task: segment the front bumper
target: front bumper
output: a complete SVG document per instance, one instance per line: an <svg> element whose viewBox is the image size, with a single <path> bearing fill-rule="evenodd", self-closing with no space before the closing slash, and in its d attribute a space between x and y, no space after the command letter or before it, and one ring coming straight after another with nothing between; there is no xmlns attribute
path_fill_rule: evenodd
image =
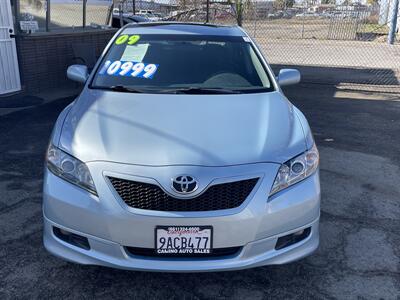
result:
<svg viewBox="0 0 400 300"><path fill-rule="evenodd" d="M317 249L319 242L319 218L312 223L283 234L248 243L242 249L237 255L225 258L207 259L152 258L138 257L128 254L124 247L117 243L91 236L66 228L52 222L45 217L44 240L44 244L47 250L54 255L72 262L89 265L98 265L116 268L143 271L178 272L201 272L237 270L275 264L282 264L291 262L302 258L311 254ZM87 237L91 246L91 250L84 250L66 243L54 236L51 226L55 226L72 232ZM279 236L285 235L311 226L311 233L309 237L299 243L280 250L273 250Z"/></svg>
<svg viewBox="0 0 400 300"><path fill-rule="evenodd" d="M111 163L88 163L100 197L94 196L46 171L44 189L44 245L48 251L67 260L83 264L90 264L135 270L179 272L235 270L271 264L280 264L294 261L310 254L319 246L319 218L320 192L318 172L301 182L267 199L278 165L272 164L263 164L218 168L208 168L206 173L204 167L191 167L189 171L184 167L156 167L120 166ZM162 178L169 178L174 174L193 174L198 178L202 178L204 174L213 179L228 180L226 175L236 178L260 177L258 184L243 205L234 209L206 212L162 212L138 210L127 207L104 180L107 174L137 180L138 176L125 174L146 174L138 180L154 180L163 186ZM167 258L138 256L130 254L125 247L154 248L154 229L156 225L175 226L210 225L214 228L214 248L241 247L240 251L234 255L215 258ZM79 248L56 237L53 232L53 226L87 238L90 245L90 250ZM309 227L311 231L310 235L302 241L279 250L274 250L278 238Z"/></svg>

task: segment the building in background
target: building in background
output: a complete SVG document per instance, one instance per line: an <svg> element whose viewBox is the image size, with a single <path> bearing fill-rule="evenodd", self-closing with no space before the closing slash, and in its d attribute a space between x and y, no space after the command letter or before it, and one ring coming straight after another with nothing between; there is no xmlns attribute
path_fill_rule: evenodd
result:
<svg viewBox="0 0 400 300"><path fill-rule="evenodd" d="M89 53L79 53L79 49L90 49L86 52L92 51L94 57L98 57L106 44L116 31L108 26L112 12L112 0L0 0L0 29L3 28L4 34L0 34L7 39L0 39L0 49L2 53L0 65L0 73L4 75L0 80L0 95L18 91L31 92L41 92L49 89L74 87L75 84L67 80L66 69L71 64L80 62L77 56L87 56ZM79 47L84 44L88 47Z"/></svg>

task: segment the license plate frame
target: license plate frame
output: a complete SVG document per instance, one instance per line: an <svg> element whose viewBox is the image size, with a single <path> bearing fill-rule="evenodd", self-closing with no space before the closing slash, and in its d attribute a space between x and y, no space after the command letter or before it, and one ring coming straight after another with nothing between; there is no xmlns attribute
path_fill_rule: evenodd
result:
<svg viewBox="0 0 400 300"><path fill-rule="evenodd" d="M157 255L162 256L168 256L191 257L205 257L211 255L213 252L213 227L209 225L197 225L183 226L171 225L169 226L161 225L155 227L154 232L155 246L154 250ZM161 246L159 249L159 237L164 237L159 235L159 231L163 231L170 232L171 236L172 237L176 238L177 236L180 240L180 244L182 244L182 236L178 236L179 232L191 230L198 230L198 232L204 232L201 234L188 234L184 233L183 236L185 239L188 236L194 239L187 241L189 245L194 244L198 242L198 237L203 237L199 244L202 245L205 243L205 238L208 237L209 239L208 243L204 246L208 246L202 249L198 247L186 247L185 249L181 248L179 249L175 247L164 249ZM176 233L172 232L176 230Z"/></svg>

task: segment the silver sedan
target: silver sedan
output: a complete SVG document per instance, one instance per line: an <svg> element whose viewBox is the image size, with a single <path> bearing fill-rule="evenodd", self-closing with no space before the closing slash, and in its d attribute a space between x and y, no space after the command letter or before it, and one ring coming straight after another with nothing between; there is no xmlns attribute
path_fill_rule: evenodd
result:
<svg viewBox="0 0 400 300"><path fill-rule="evenodd" d="M303 114L287 100L279 86L299 83L300 75L297 70L285 69L276 77L252 39L240 27L171 23L150 23L124 26L112 39L90 74L86 66L74 65L67 69L68 78L85 84L81 94L60 115L55 125L47 152L43 199L44 229L44 245L49 252L72 262L135 270L191 272L235 270L273 264L287 263L309 255L318 247L320 206L319 155L309 126Z"/></svg>

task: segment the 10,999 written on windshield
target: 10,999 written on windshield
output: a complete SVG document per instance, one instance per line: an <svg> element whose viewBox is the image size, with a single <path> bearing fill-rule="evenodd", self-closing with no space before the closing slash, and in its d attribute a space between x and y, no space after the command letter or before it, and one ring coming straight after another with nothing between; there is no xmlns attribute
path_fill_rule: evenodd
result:
<svg viewBox="0 0 400 300"><path fill-rule="evenodd" d="M120 61L113 61L107 60L99 72L100 75L121 76L129 76L134 77L151 79L156 72L158 68L158 64L147 64L142 62Z"/></svg>

